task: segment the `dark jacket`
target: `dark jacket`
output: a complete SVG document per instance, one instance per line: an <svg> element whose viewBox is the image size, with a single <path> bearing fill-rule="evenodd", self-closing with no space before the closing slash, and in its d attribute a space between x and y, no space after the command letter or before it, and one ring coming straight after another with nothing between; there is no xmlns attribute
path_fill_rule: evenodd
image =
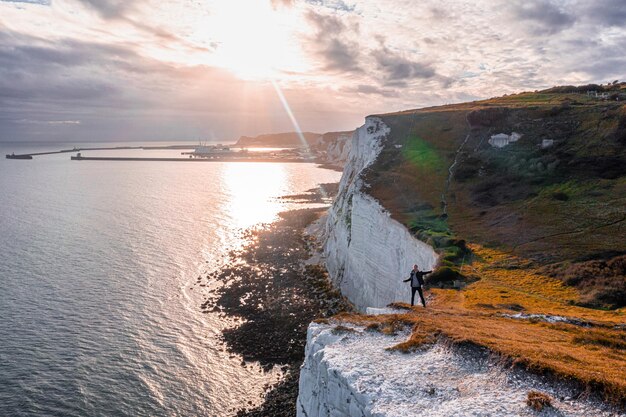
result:
<svg viewBox="0 0 626 417"><path fill-rule="evenodd" d="M403 281L404 282L411 282L411 287L416 288L417 288L424 285L425 283L423 277L428 274L432 272L433 271L417 271L411 270L409 278Z"/></svg>

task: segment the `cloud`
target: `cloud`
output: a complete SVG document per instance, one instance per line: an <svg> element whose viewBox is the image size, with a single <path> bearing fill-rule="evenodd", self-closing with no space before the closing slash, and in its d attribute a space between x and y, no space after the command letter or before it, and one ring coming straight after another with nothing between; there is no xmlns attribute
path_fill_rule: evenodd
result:
<svg viewBox="0 0 626 417"><path fill-rule="evenodd" d="M335 36L340 36L347 30L347 26L344 23L338 16L319 13L313 10L309 10L306 14L307 19L317 31L318 35Z"/></svg>
<svg viewBox="0 0 626 417"><path fill-rule="evenodd" d="M139 72L142 76L151 70L149 61L145 61L132 50L121 46L106 45L69 39L63 39L52 42L29 36L5 33L0 33L0 42L10 47L0 48L0 99L19 99L27 101L53 100L57 102L78 101L109 100L116 96L122 96L122 83L116 82L115 75L126 74L125 78L131 78Z"/></svg>
<svg viewBox="0 0 626 417"><path fill-rule="evenodd" d="M0 49L0 98L5 99L19 99L28 101L45 100L54 100L58 101L103 99L116 93L119 89L116 85L107 81L102 72L88 67L102 65L104 69L112 64L95 58L94 54L82 55L77 52L64 52L50 48L26 46L23 45Z"/></svg>
<svg viewBox="0 0 626 417"><path fill-rule="evenodd" d="M373 85L359 84L355 89L351 89L350 91L362 94L369 95L378 95L386 97L396 97L399 95L398 91L391 89L387 89L381 88Z"/></svg>
<svg viewBox="0 0 626 417"><path fill-rule="evenodd" d="M321 14L309 9L305 17L314 29L315 34L312 40L309 44L314 51L314 55L321 60L323 68L327 70L334 71L357 72L362 71L359 64L360 50L360 46L355 42L350 40L346 35L349 31L347 26L338 16Z"/></svg>
<svg viewBox="0 0 626 417"><path fill-rule="evenodd" d="M3 68L26 68L35 66L34 71L39 67L47 67L55 65L71 67L94 63L98 64L103 55L108 55L114 62L125 61L137 55L129 49L121 47L66 39L55 42L47 42L28 37L19 37L17 43L13 42L11 47L0 49L0 62ZM0 32L0 40L7 42L15 37L4 36Z"/></svg>
<svg viewBox="0 0 626 417"><path fill-rule="evenodd" d="M527 30L536 35L541 35L554 34L564 30L572 26L576 20L577 17L562 10L551 0L533 0L520 3L511 6L514 17L525 22Z"/></svg>
<svg viewBox="0 0 626 417"><path fill-rule="evenodd" d="M597 24L616 27L620 27L624 28L626 24L626 1L622 0L603 0L601 1L583 2L582 7L585 17Z"/></svg>
<svg viewBox="0 0 626 417"><path fill-rule="evenodd" d="M78 0L82 3L98 12L100 16L106 19L111 19L120 18L124 16L127 11L133 7L134 2L126 0Z"/></svg>
<svg viewBox="0 0 626 417"><path fill-rule="evenodd" d="M331 70L354 71L359 71L358 59L359 53L355 47L339 39L329 39L321 53L327 62L325 68Z"/></svg>
<svg viewBox="0 0 626 417"><path fill-rule="evenodd" d="M47 6L51 5L52 0L0 0L0 1L18 3L28 3L32 4L49 5Z"/></svg>
<svg viewBox="0 0 626 417"><path fill-rule="evenodd" d="M605 40L584 43L586 54L586 59L577 62L577 69L587 74L598 82L607 82L616 79L626 80L626 56L622 53L616 53L616 51L626 50L626 32L620 36L614 34L609 41ZM581 49L575 43L571 48L574 54Z"/></svg>
<svg viewBox="0 0 626 417"><path fill-rule="evenodd" d="M416 79L426 79L434 77L437 74L435 70L429 63L413 61L398 53L394 53L383 45L380 49L375 50L372 54L377 64L378 68L383 72L386 83L390 85L404 85L405 82Z"/></svg>
<svg viewBox="0 0 626 417"><path fill-rule="evenodd" d="M356 4L350 4L350 5L346 3L342 0L304 0L309 4L316 6L320 6L338 11L347 12L354 12L356 8Z"/></svg>
<svg viewBox="0 0 626 417"><path fill-rule="evenodd" d="M82 123L78 120L39 120L23 119L19 119L14 121L15 123L22 124L46 125L78 125Z"/></svg>

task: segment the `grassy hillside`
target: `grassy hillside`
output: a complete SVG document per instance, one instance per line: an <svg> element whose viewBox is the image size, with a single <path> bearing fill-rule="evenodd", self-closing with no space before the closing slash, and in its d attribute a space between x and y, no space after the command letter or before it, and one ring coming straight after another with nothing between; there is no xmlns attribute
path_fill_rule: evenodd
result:
<svg viewBox="0 0 626 417"><path fill-rule="evenodd" d="M392 129L380 157L367 173L371 193L419 238L432 244L444 254L443 266L432 278L434 283L444 283L462 276L471 282L480 278L461 268L476 259L467 246L474 244L516 255L549 276L577 289L576 304L602 308L617 308L626 306L626 110L625 101L616 101L620 94L626 99L626 84L610 86L613 100L601 100L573 91L576 87L557 88L540 92L511 95L482 101L380 115ZM488 143L492 135L519 133L520 139L500 149Z"/></svg>
<svg viewBox="0 0 626 417"><path fill-rule="evenodd" d="M427 309L416 307L407 314L387 317L349 316L346 320L371 321L371 326L385 331L401 322L414 326L411 338L396 348L405 352L444 337L451 341L483 346L524 367L579 383L582 391L601 393L607 400L626 405L626 152L626 84L610 86L611 101L587 96L585 87L562 87L539 92L512 95L489 100L379 115L392 130L378 160L365 172L370 193L419 238L433 245L442 255L442 264L429 279L433 299ZM519 133L518 140L498 149L489 143L492 135ZM460 290L448 289L454 280L466 282Z"/></svg>

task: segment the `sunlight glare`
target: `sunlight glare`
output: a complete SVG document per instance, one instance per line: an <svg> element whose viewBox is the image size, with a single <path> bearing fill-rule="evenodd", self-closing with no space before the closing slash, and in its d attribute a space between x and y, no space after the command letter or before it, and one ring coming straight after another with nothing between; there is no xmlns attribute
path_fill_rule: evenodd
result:
<svg viewBox="0 0 626 417"><path fill-rule="evenodd" d="M284 195L287 189L287 177L284 166L280 164L270 164L248 163L225 163L222 177L227 191L230 195L229 205L223 209L234 219L233 223L239 228L247 228L259 223L271 222L284 207L277 197Z"/></svg>
<svg viewBox="0 0 626 417"><path fill-rule="evenodd" d="M272 79L271 81L274 88L284 109L288 116L295 130L298 135L300 141L307 154L310 154L309 146L303 134L299 124L287 100L284 95L280 86L276 81Z"/></svg>
<svg viewBox="0 0 626 417"><path fill-rule="evenodd" d="M278 68L285 70L296 70L301 65L296 46L292 43L293 35L293 19L290 11L284 8L274 9L269 1L249 0L235 0L233 1L222 1L216 4L215 14L210 18L210 25L207 35L214 39L218 46L215 53L215 60L219 65L233 70L239 77L249 79L265 79L276 73Z"/></svg>

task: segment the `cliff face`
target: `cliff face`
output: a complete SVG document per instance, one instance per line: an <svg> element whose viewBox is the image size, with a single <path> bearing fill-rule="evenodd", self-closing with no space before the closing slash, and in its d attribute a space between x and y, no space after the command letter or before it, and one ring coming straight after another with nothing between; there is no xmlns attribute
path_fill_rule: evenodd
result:
<svg viewBox="0 0 626 417"><path fill-rule="evenodd" d="M417 263L422 269L431 269L437 261L437 255L429 245L414 238L402 224L391 218L389 214L377 201L367 194L367 186L362 177L364 172L376 159L382 148L382 143L390 131L380 118L368 117L364 125L355 131L352 137L350 151L340 184L338 194L328 214L325 233L324 255L326 259L326 266L332 281L357 308L363 310L367 307L382 307L394 301L406 300L409 293L408 285L401 282L408 274L413 264Z"/></svg>
<svg viewBox="0 0 626 417"><path fill-rule="evenodd" d="M622 102L601 102L580 94L527 93L479 102L369 117L353 135L337 198L328 212L324 233L324 257L331 280L359 310L374 314L375 309L396 301L409 301L409 287L401 282L414 262L426 270L439 263L438 271L426 280L433 286L448 286L451 280L466 279L469 285L460 291L431 288L433 300L427 308L388 318L387 322L407 322L414 333L394 335L392 340L359 329L310 324L305 361L301 370L298 416L324 416L475 415L490 411L498 415L527 415L526 396L531 388L549 392L559 413L576 416L608 416L615 412L597 404L570 400L584 390L601 392L604 397L623 404L626 398L623 354L623 317L626 295L626 109ZM431 340L434 334L465 345L477 345L536 370L542 370L582 384L568 393L562 383L549 386L529 374L517 374L477 361L472 352L456 355ZM373 323L374 319L353 316L346 321ZM409 355L386 350L392 346L404 346ZM615 310L588 308L604 306Z"/></svg>
<svg viewBox="0 0 626 417"><path fill-rule="evenodd" d="M352 141L352 136L354 132L330 132L322 135L313 146L313 150L318 153L318 156L320 160L327 164L338 166L343 166L348 159Z"/></svg>
<svg viewBox="0 0 626 417"><path fill-rule="evenodd" d="M389 335L368 331L358 326L345 326L338 328L333 324L312 324L308 329L305 361L301 370L297 408L297 417L411 417L488 416L532 416L537 414L526 405L528 391L539 389L552 397L552 408L557 412L545 411L540 415L565 415L573 417L607 417L622 415L605 409L599 404L585 401L573 402L570 398L576 394L566 387L560 387L523 372L508 373L497 360L485 352L456 350L440 345L407 354L390 351L389 348L405 340L407 333Z"/></svg>

